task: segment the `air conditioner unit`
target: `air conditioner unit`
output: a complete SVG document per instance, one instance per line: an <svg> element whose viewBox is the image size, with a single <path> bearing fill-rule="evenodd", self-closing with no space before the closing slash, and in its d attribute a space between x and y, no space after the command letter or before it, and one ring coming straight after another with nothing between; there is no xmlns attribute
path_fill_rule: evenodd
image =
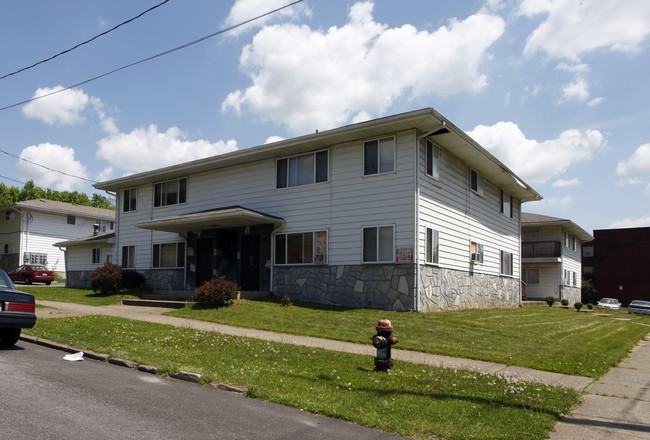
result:
<svg viewBox="0 0 650 440"><path fill-rule="evenodd" d="M315 263L325 263L326 261L326 254L316 254L315 257Z"/></svg>
<svg viewBox="0 0 650 440"><path fill-rule="evenodd" d="M481 262L482 260L482 255L479 253L471 253L471 262L473 263L477 262Z"/></svg>

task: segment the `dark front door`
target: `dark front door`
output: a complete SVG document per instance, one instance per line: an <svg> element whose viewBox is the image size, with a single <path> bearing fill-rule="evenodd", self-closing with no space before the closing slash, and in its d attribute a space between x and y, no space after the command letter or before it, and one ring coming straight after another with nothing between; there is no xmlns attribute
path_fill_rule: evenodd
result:
<svg viewBox="0 0 650 440"><path fill-rule="evenodd" d="M243 235L241 241L241 288L245 291L258 291L260 287L260 247L261 243L259 235Z"/></svg>
<svg viewBox="0 0 650 440"><path fill-rule="evenodd" d="M213 239L211 238L202 238L198 239L197 244L196 269L196 286L199 287L205 282L213 278Z"/></svg>

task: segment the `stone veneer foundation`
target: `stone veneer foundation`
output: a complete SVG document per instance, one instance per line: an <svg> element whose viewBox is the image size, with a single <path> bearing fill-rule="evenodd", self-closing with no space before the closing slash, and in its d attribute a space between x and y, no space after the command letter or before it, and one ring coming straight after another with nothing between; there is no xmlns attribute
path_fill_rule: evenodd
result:
<svg viewBox="0 0 650 440"><path fill-rule="evenodd" d="M388 265L304 266L275 266L274 271L274 291L277 296L287 296L304 301L349 307L402 311L416 310L415 273L416 266L409 264ZM499 307L503 308L518 307L520 303L519 281L512 278L452 270L428 266L420 266L420 311L426 312L475 308L486 308Z"/></svg>

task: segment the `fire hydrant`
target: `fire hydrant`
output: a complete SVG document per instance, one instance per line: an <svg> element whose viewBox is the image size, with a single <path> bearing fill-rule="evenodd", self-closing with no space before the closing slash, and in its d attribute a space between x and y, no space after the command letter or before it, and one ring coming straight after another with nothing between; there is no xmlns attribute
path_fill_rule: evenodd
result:
<svg viewBox="0 0 650 440"><path fill-rule="evenodd" d="M379 321L376 327L377 334L371 337L373 345L377 350L377 353L374 362L376 371L385 371L389 369L393 366L393 360L391 357L391 346L398 342L397 338L393 337L392 334L393 328L391 322L385 318Z"/></svg>

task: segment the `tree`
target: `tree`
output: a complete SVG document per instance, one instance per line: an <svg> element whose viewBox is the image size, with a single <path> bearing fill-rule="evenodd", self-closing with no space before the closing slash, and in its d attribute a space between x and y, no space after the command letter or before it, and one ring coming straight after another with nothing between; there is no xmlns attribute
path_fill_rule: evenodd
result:
<svg viewBox="0 0 650 440"><path fill-rule="evenodd" d="M595 288L591 280L583 280L581 288L581 298L583 304L596 304L598 301L598 293Z"/></svg>
<svg viewBox="0 0 650 440"><path fill-rule="evenodd" d="M38 187L34 184L33 180L29 180L24 186L22 190L16 187L9 187L0 182L0 206L7 206L21 201L41 199L64 202L84 206L90 206L105 209L115 209L113 199L94 193L91 200L87 194L76 191L58 191L50 189L45 189Z"/></svg>

